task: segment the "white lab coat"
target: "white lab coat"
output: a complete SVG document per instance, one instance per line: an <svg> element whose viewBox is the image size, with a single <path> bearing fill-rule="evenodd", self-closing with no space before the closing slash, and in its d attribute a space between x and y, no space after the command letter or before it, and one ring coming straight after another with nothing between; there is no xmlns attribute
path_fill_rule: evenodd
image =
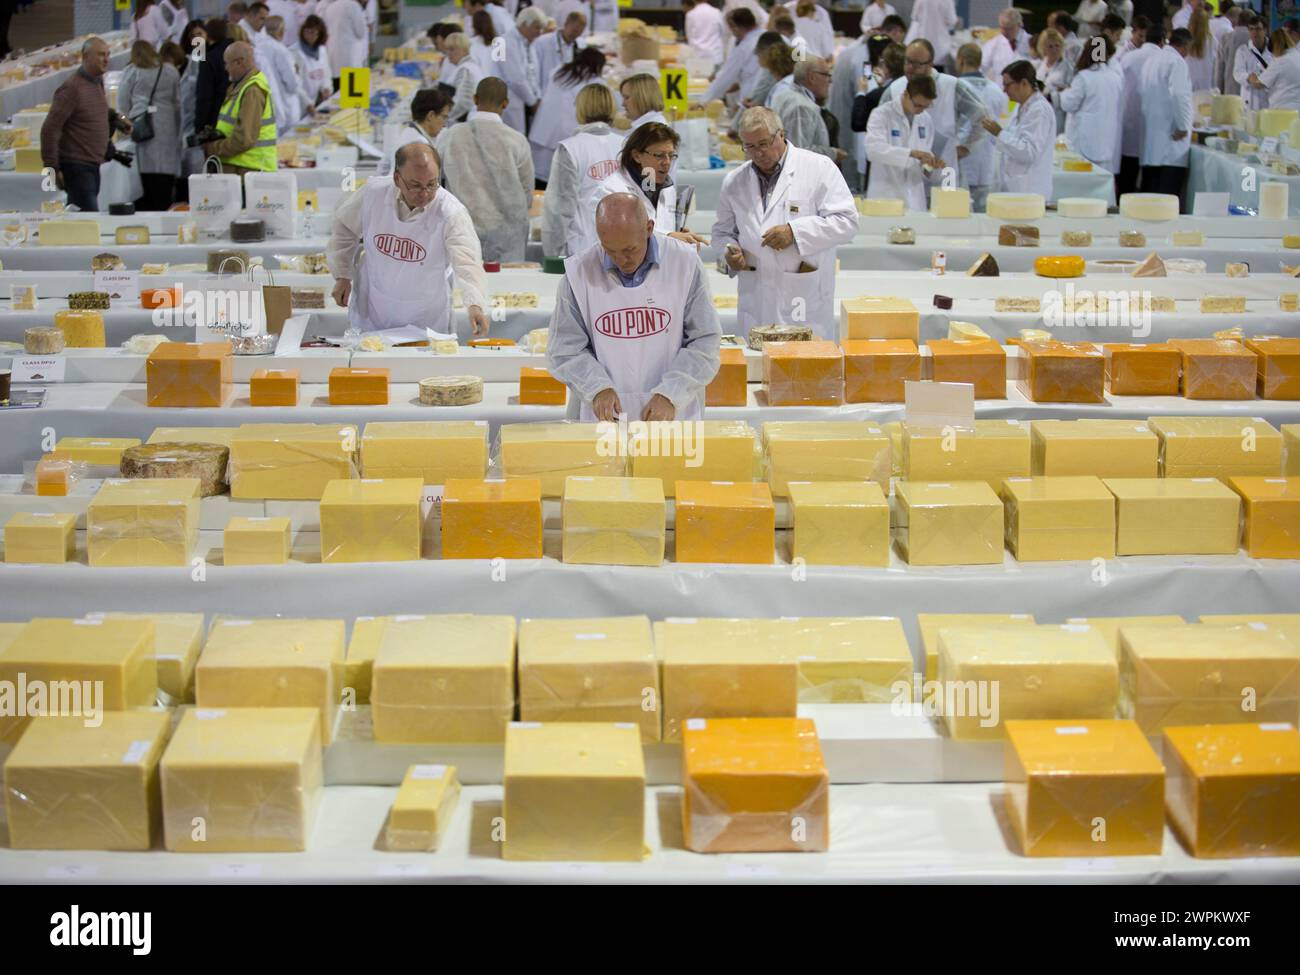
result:
<svg viewBox="0 0 1300 975"><path fill-rule="evenodd" d="M497 36L505 37L515 26L514 15L501 5L488 0L485 8L492 20Z"/></svg>
<svg viewBox="0 0 1300 975"><path fill-rule="evenodd" d="M632 179L624 168L620 168L603 180L593 189L591 197L593 216L596 204L606 196L615 193L630 193L641 199L648 218L655 220L655 230L660 233L669 234L676 231L676 188L675 184L663 188L659 194L657 207L652 207L649 196L644 192L639 182Z"/></svg>
<svg viewBox="0 0 1300 975"><path fill-rule="evenodd" d="M865 36L869 32L880 28L886 18L897 14L896 8L887 3L882 6L872 0L867 4L860 21L860 30Z"/></svg>
<svg viewBox="0 0 1300 975"><path fill-rule="evenodd" d="M1122 70L1107 64L1096 64L1076 74L1069 88L1060 95L1060 106L1067 114L1065 130L1068 144L1084 158L1112 173L1118 172L1121 143L1121 113L1123 98Z"/></svg>
<svg viewBox="0 0 1300 975"><path fill-rule="evenodd" d="M440 138L447 186L469 211L482 246L484 259L490 261L515 262L524 260L534 180L532 161L528 143L524 136L503 124L500 115L476 111L463 123L453 126Z"/></svg>
<svg viewBox="0 0 1300 975"><path fill-rule="evenodd" d="M577 131L576 100L579 92L588 84L593 83L591 79L575 82L571 80L562 81L553 76L561 69L557 67L548 81L534 118L528 137L534 165L535 177L542 180L548 179L552 157L558 144L573 135Z"/></svg>
<svg viewBox="0 0 1300 975"><path fill-rule="evenodd" d="M834 340L837 329L834 295L836 248L852 241L858 230L858 216L851 193L837 165L825 157L789 144L785 161L764 209L752 161L741 165L723 180L711 237L713 247L720 255L729 243L737 243L755 271L727 272L738 278L738 325L742 334L754 326L767 323L808 324L820 338ZM761 245L764 231L789 223L796 242L780 251ZM815 271L798 273L802 263L815 267Z"/></svg>
<svg viewBox="0 0 1300 975"><path fill-rule="evenodd" d="M387 175L392 173L395 167L394 161L397 150L406 145L414 143L423 143L433 148L437 148L434 138L430 137L412 120L402 125L393 144L385 150L384 157L378 170L380 174Z"/></svg>
<svg viewBox="0 0 1300 975"><path fill-rule="evenodd" d="M501 77L506 83L509 91L508 102L502 119L509 127L522 134L525 129L525 106L533 106L541 99L536 58L529 43L517 29L513 27L504 35L506 58L501 66L503 73Z"/></svg>
<svg viewBox="0 0 1300 975"><path fill-rule="evenodd" d="M852 131L852 107L867 64L868 51L865 38L861 38L839 52L832 70L832 84L828 95L826 107L836 118L839 124L840 146L848 152L848 156L840 166L845 174L861 172L864 159L860 145L860 134Z"/></svg>
<svg viewBox="0 0 1300 975"><path fill-rule="evenodd" d="M307 15L302 6L293 0L268 0L267 5L272 16L280 16L284 21L284 37L288 45L292 45L297 42L302 19L304 19Z"/></svg>
<svg viewBox="0 0 1300 975"><path fill-rule="evenodd" d="M580 12L584 14L587 22L581 37L585 39L589 37L593 29L593 21L594 15L591 3L586 0L560 0L555 9L553 17L558 27L562 27L570 14L574 12Z"/></svg>
<svg viewBox="0 0 1300 975"><path fill-rule="evenodd" d="M556 69L570 62L578 49L583 46L580 38L574 43L564 42L560 30L538 36L531 44L537 66L537 75L543 96Z"/></svg>
<svg viewBox="0 0 1300 975"><path fill-rule="evenodd" d="M1217 45L1213 39L1207 39L1204 55L1198 58L1189 50L1186 60L1193 92L1206 91L1215 87L1214 82L1217 54Z"/></svg>
<svg viewBox="0 0 1300 975"><path fill-rule="evenodd" d="M311 104L315 104L316 95L322 90L330 92L332 88L332 69L329 59L328 46L319 45L314 58L300 42L289 49L294 57L302 88L311 95Z"/></svg>
<svg viewBox="0 0 1300 975"><path fill-rule="evenodd" d="M706 1L702 0L694 5L685 15L685 31L687 43L695 57L711 61L715 66L722 63L725 57L726 42L729 35L723 12Z"/></svg>
<svg viewBox="0 0 1300 975"><path fill-rule="evenodd" d="M450 85L454 90L453 105L449 115L449 121L461 121L474 111L474 98L478 85L485 77L484 69L471 56L466 55L458 64L452 65L448 61L440 83Z"/></svg>
<svg viewBox="0 0 1300 975"><path fill-rule="evenodd" d="M1036 91L1027 101L1019 105L1015 113L994 142L999 168L998 186L1001 191L1041 195L1046 200L1052 200L1054 152L1056 133L1055 113L1049 101Z"/></svg>
<svg viewBox="0 0 1300 975"><path fill-rule="evenodd" d="M619 8L616 0L594 0L591 5L592 13L590 20L590 28L592 32L605 33L613 33L617 31L619 16Z"/></svg>
<svg viewBox="0 0 1300 975"><path fill-rule="evenodd" d="M937 97L927 111L933 122L936 135L936 154L944 160L945 166L951 167L960 175L962 163L957 160L957 147L962 144L963 127L958 117L958 90L961 86L977 103L981 100L971 87L950 74L931 72L936 85ZM899 101L906 89L907 77L901 77L891 82L880 103ZM972 130L968 138L974 138L973 148L984 137L982 129L976 131ZM996 83L1001 88L1000 77Z"/></svg>
<svg viewBox="0 0 1300 975"><path fill-rule="evenodd" d="M911 19L905 38L905 43L910 43L919 38L924 38L933 45L935 53L934 62L936 66L948 64L952 50L952 43L950 32L957 24L957 17L953 0L916 0L911 13Z"/></svg>
<svg viewBox="0 0 1300 975"><path fill-rule="evenodd" d="M573 256L598 242L595 227L594 213L597 200L597 188L602 180L618 170L624 138L602 121L580 126L577 133L561 142L552 158L551 175L545 192L542 222L542 237L544 252L547 256L562 254Z"/></svg>
<svg viewBox="0 0 1300 975"><path fill-rule="evenodd" d="M733 85L739 83L741 93L748 91L756 74L761 68L755 55L755 49L759 36L762 32L760 28L754 28L740 42L735 44L703 96L705 102L723 97Z"/></svg>
<svg viewBox="0 0 1300 975"><path fill-rule="evenodd" d="M326 11L323 18L326 24L328 37L327 44L331 66L337 78L344 67L363 67L369 64L369 32L365 12L355 0L335 0Z"/></svg>
<svg viewBox="0 0 1300 975"><path fill-rule="evenodd" d="M1171 20L1171 32L1173 29L1186 28L1189 26L1192 9L1190 3L1184 2L1178 11L1176 11Z"/></svg>
<svg viewBox="0 0 1300 975"><path fill-rule="evenodd" d="M503 62L493 59L493 47L486 43L480 38L476 36L471 38L469 54L471 59L478 65L484 77L490 76L504 79L504 73Z"/></svg>
<svg viewBox="0 0 1300 975"><path fill-rule="evenodd" d="M1074 74L1073 63L1063 58L1049 68L1044 60L1035 62L1036 77L1044 85L1043 93L1051 103L1056 117L1057 132L1063 132L1065 123L1065 113L1059 102L1059 94L1070 86Z"/></svg>
<svg viewBox="0 0 1300 975"><path fill-rule="evenodd" d="M285 46L266 33L253 34L258 65L273 87L273 107L278 133L283 135L290 131L302 116L300 82L293 57Z"/></svg>
<svg viewBox="0 0 1300 975"><path fill-rule="evenodd" d="M997 169L997 162L991 138L986 137L973 143L967 156L961 160L959 170L960 186L978 191L972 196L972 202L982 202L989 188L995 184ZM976 94L984 105L986 116L999 121L1009 112L1009 100L1001 87L978 74L960 76L960 80L966 83ZM969 135L965 131L958 133L958 144L964 144Z"/></svg>
<svg viewBox="0 0 1300 975"><path fill-rule="evenodd" d="M932 151L935 134L933 120L926 110L909 119L899 101L881 102L870 115L866 132L866 152L870 167L867 197L902 199L908 210L922 212L927 209L926 180L920 161L910 157L913 150Z"/></svg>
<svg viewBox="0 0 1300 975"><path fill-rule="evenodd" d="M1256 88L1250 85L1248 80L1251 73L1259 75L1275 60L1267 43L1263 51L1258 51L1253 45L1248 43L1237 50L1231 75L1239 87L1245 109L1256 111L1269 107L1269 91L1264 88ZM1260 58L1264 60L1264 64L1260 64Z"/></svg>
<svg viewBox="0 0 1300 975"><path fill-rule="evenodd" d="M1143 67L1160 49L1156 44L1147 43L1127 54L1121 66L1124 74L1123 129L1121 144L1122 157L1140 158L1143 140L1142 86L1141 81Z"/></svg>
<svg viewBox="0 0 1300 975"><path fill-rule="evenodd" d="M1283 55L1274 59L1268 68L1262 72L1258 72L1259 80L1265 84L1268 92L1268 108L1300 110L1300 47L1293 47Z"/></svg>
<svg viewBox="0 0 1300 975"><path fill-rule="evenodd" d="M834 31L829 14L823 7L817 5L812 17L801 17L796 15L796 2L785 3L785 8L794 21L797 35L802 37L806 43L807 52L822 58L829 58L835 55Z"/></svg>
<svg viewBox="0 0 1300 975"><path fill-rule="evenodd" d="M1014 49L1001 32L982 45L981 72L990 80L1000 85L1002 72L1008 65L1018 60L1028 60L1030 56L1030 35L1022 29L1019 34Z"/></svg>
<svg viewBox="0 0 1300 975"><path fill-rule="evenodd" d="M1142 166L1188 166L1188 161L1192 120L1192 90L1186 61L1171 47L1163 47L1143 63L1139 85L1143 120L1143 136L1140 160ZM1175 131L1183 131L1183 138L1176 143L1171 135Z"/></svg>

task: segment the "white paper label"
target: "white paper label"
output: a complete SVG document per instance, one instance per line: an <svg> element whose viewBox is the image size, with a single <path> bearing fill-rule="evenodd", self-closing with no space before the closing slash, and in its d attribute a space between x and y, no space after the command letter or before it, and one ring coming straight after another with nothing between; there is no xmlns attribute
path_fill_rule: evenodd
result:
<svg viewBox="0 0 1300 975"><path fill-rule="evenodd" d="M603 633L580 633L575 635L575 639L580 641L599 640L603 640L607 638L607 634Z"/></svg>
<svg viewBox="0 0 1300 975"><path fill-rule="evenodd" d="M524 729L534 729L539 728L542 726L540 722L512 722L512 725L517 728Z"/></svg>
<svg viewBox="0 0 1300 975"><path fill-rule="evenodd" d="M102 625L104 621L103 618L95 618L93 619L79 619L73 620L73 625L86 626L95 626Z"/></svg>
<svg viewBox="0 0 1300 975"><path fill-rule="evenodd" d="M194 712L197 720L214 720L223 717L226 712L222 709L196 709Z"/></svg>
<svg viewBox="0 0 1300 975"><path fill-rule="evenodd" d="M706 719L693 718L686 721L685 727L689 730L697 731L706 729Z"/></svg>
<svg viewBox="0 0 1300 975"><path fill-rule="evenodd" d="M1055 731L1058 735L1082 735L1088 733L1088 728L1080 726L1062 726L1056 728Z"/></svg>
<svg viewBox="0 0 1300 975"><path fill-rule="evenodd" d="M417 765L412 767L410 774L411 778L417 780L440 780L445 777L447 766L442 764L436 765Z"/></svg>
<svg viewBox="0 0 1300 975"><path fill-rule="evenodd" d="M1262 731L1270 732L1285 731L1291 731L1295 729L1290 723L1261 723L1258 728Z"/></svg>
<svg viewBox="0 0 1300 975"><path fill-rule="evenodd" d="M122 306L137 307L140 302L139 271L116 271L98 270L93 272L94 291L109 293L111 306Z"/></svg>
<svg viewBox="0 0 1300 975"><path fill-rule="evenodd" d="M63 383L66 372L66 357L62 355L14 355L11 364L11 382L16 383L38 382L43 383Z"/></svg>
<svg viewBox="0 0 1300 975"><path fill-rule="evenodd" d="M905 381L905 397L904 422L919 428L974 428L974 385L965 383L944 383L929 381L909 381Z"/></svg>

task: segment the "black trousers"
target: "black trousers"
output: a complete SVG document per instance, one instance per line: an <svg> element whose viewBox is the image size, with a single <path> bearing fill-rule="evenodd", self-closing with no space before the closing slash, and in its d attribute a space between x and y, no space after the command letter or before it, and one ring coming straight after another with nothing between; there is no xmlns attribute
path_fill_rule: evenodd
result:
<svg viewBox="0 0 1300 975"><path fill-rule="evenodd" d="M98 196L100 188L100 166L97 164L67 161L60 164L68 205L74 205L83 212L98 212Z"/></svg>
<svg viewBox="0 0 1300 975"><path fill-rule="evenodd" d="M135 203L137 210L146 211L165 211L173 204L175 195L176 177L170 174L141 173L143 194Z"/></svg>
<svg viewBox="0 0 1300 975"><path fill-rule="evenodd" d="M1177 195L1180 200L1180 212L1186 212L1183 204L1184 190L1188 169L1184 166L1147 166L1142 169L1141 190L1145 193L1155 193Z"/></svg>
<svg viewBox="0 0 1300 975"><path fill-rule="evenodd" d="M1115 178L1117 199L1124 194L1137 191L1139 183L1140 165L1138 156L1122 156L1120 168Z"/></svg>

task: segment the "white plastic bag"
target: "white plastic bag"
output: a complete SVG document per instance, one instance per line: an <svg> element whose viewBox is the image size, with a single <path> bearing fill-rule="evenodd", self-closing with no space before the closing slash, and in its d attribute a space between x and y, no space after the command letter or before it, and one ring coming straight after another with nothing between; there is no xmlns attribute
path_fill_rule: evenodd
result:
<svg viewBox="0 0 1300 975"><path fill-rule="evenodd" d="M207 172L205 162L205 172L188 176L190 211L201 235L210 238L223 238L228 235L230 223L239 216L242 206L242 186L239 175Z"/></svg>
<svg viewBox="0 0 1300 975"><path fill-rule="evenodd" d="M290 238L295 237L297 206L297 183L296 174L289 172L247 172L244 177L248 214L264 222L267 237Z"/></svg>

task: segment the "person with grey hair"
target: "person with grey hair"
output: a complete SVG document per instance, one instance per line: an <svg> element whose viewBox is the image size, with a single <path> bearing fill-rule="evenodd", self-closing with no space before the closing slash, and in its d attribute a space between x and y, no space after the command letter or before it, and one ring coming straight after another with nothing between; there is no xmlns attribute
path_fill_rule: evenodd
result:
<svg viewBox="0 0 1300 975"><path fill-rule="evenodd" d="M738 283L738 326L743 335L753 326L773 322L810 325L819 338L834 339L837 321L834 304L836 247L850 243L858 230L858 215L850 189L838 167L827 157L788 142L780 117L769 108L753 107L743 111L738 124L742 148L750 161L729 173L723 182L711 235L713 245L723 256L723 269Z"/></svg>
<svg viewBox="0 0 1300 975"><path fill-rule="evenodd" d="M999 34L983 44L982 51L982 71L985 77L996 84L1001 84L1001 77L1003 69L1014 61L1030 58L1030 35L1023 28L1023 18L1020 12L1011 6L1001 11L998 18Z"/></svg>
<svg viewBox="0 0 1300 975"><path fill-rule="evenodd" d="M694 421L703 417L705 388L718 372L721 327L694 247L656 232L640 198L625 192L605 196L596 207L596 232L600 242L565 260L565 276L557 291L556 305L548 331L547 363L552 374L572 390L569 415L584 421L615 421L622 415L633 421Z"/></svg>
<svg viewBox="0 0 1300 975"><path fill-rule="evenodd" d="M539 7L527 7L519 13L514 23L504 35L505 47L505 59L500 65L501 75L509 91L509 102L503 115L504 123L522 135L526 135L528 123L527 113L536 108L541 96L541 87L537 59L531 44L542 34L547 22L547 16Z"/></svg>
<svg viewBox="0 0 1300 975"><path fill-rule="evenodd" d="M444 42L445 62L440 82L441 86L452 89L453 102L449 116L451 123L463 121L474 109L474 98L478 85L485 77L483 70L471 53L471 42L466 34L459 32L448 35Z"/></svg>
<svg viewBox="0 0 1300 975"><path fill-rule="evenodd" d="M847 153L834 144L822 113L821 105L828 95L832 74L827 61L820 58L806 58L796 62L792 85L776 94L770 106L780 118L786 134L794 145L819 153L837 163L847 158Z"/></svg>
<svg viewBox="0 0 1300 975"><path fill-rule="evenodd" d="M282 17L275 15L266 18L262 34L253 34L253 42L264 70L272 84L272 93L275 100L277 132L281 135L288 133L302 117L305 107L314 112L314 100L305 90L302 79L295 69L294 58L284 43L285 23Z"/></svg>
<svg viewBox="0 0 1300 975"><path fill-rule="evenodd" d="M473 335L488 334L487 289L480 243L467 210L455 196L439 186L440 164L437 152L426 143L416 142L398 148L392 179L373 178L361 189L347 196L335 212L326 259L334 280L333 297L337 305L348 308L349 322L362 331L390 331L396 341L427 339L426 328L445 333L454 330L450 270L463 293ZM364 260L357 264L358 253L364 248Z"/></svg>

